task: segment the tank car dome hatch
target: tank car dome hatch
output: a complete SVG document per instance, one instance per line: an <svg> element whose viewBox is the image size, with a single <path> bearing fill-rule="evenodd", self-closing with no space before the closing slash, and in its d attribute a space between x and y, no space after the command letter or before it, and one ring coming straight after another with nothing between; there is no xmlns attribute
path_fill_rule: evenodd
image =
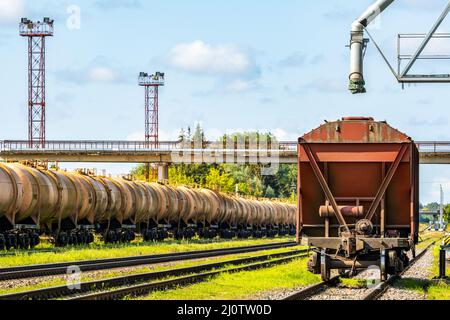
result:
<svg viewBox="0 0 450 320"><path fill-rule="evenodd" d="M389 125L386 121L376 121L371 117L345 117L341 119L331 122L327 122L299 138L299 143L384 143L410 143L414 141L407 135Z"/></svg>

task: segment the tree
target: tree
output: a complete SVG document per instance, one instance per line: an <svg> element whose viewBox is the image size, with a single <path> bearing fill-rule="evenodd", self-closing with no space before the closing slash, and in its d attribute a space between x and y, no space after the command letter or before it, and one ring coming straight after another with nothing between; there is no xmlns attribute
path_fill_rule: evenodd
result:
<svg viewBox="0 0 450 320"><path fill-rule="evenodd" d="M426 209L429 209L427 210L432 212L435 211L439 211L440 209L440 204L436 202L432 202L434 203L430 203L426 205Z"/></svg>
<svg viewBox="0 0 450 320"><path fill-rule="evenodd" d="M211 168L207 176L206 177L206 186L211 189L227 193L232 193L234 190L235 182L233 178L227 173L215 168Z"/></svg>
<svg viewBox="0 0 450 320"><path fill-rule="evenodd" d="M257 164L233 165L235 164L181 164L179 165L171 165L169 169L169 183L176 185L197 186L215 189L227 193L234 193L236 186L239 194L245 196L277 198L289 199L293 204L296 201L297 165L280 165L278 172L273 176L262 176L262 166ZM235 145L227 147L250 148L270 148L277 138L270 133L264 134L257 132L245 132L225 135L217 142L231 142ZM181 128L179 138L186 143L183 147L190 148L193 140L202 141L202 147L206 147L206 141L204 132L200 124L197 124L193 134L190 126L185 130ZM145 165L140 165L132 170L131 172L136 179L145 180Z"/></svg>
<svg viewBox="0 0 450 320"><path fill-rule="evenodd" d="M183 127L180 131L179 138L178 136L179 141L184 142L186 139L186 133Z"/></svg>
<svg viewBox="0 0 450 320"><path fill-rule="evenodd" d="M444 211L444 217L445 221L450 222L450 204L449 204L445 206Z"/></svg>
<svg viewBox="0 0 450 320"><path fill-rule="evenodd" d="M273 189L271 188L273 187L267 186L265 193L265 198L270 198L268 199L275 198L275 193Z"/></svg>
<svg viewBox="0 0 450 320"><path fill-rule="evenodd" d="M171 184L176 185L180 185L189 186L195 184L195 180L192 176L188 176L181 166L171 166L169 169L169 180Z"/></svg>
<svg viewBox="0 0 450 320"><path fill-rule="evenodd" d="M139 165L133 169L132 170L130 173L135 179L144 181L145 179L146 181L146 165L144 164L140 165Z"/></svg>

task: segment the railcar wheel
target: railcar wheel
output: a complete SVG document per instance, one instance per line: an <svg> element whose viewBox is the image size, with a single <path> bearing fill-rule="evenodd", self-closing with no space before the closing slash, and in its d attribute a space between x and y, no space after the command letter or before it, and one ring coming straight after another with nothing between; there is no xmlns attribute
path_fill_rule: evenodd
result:
<svg viewBox="0 0 450 320"><path fill-rule="evenodd" d="M6 238L6 248L7 250L14 249L18 249L18 243L17 238L15 234L8 234Z"/></svg>
<svg viewBox="0 0 450 320"><path fill-rule="evenodd" d="M4 250L6 246L6 240L4 235L2 234L0 234L0 250Z"/></svg>
<svg viewBox="0 0 450 320"><path fill-rule="evenodd" d="M66 234L67 233L61 232L63 233L58 234L55 239L55 246L58 247L64 247L68 245L68 238Z"/></svg>
<svg viewBox="0 0 450 320"><path fill-rule="evenodd" d="M32 249L37 246L40 242L40 239L38 234L34 232L30 235L30 245L31 249Z"/></svg>
<svg viewBox="0 0 450 320"><path fill-rule="evenodd" d="M18 239L19 240L18 243L20 249L28 249L30 245L30 243L29 239L28 234L19 234Z"/></svg>

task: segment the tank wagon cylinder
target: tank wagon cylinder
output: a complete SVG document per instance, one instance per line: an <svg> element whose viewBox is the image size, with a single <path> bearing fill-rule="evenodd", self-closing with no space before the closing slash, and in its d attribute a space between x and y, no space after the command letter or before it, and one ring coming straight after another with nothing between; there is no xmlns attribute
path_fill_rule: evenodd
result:
<svg viewBox="0 0 450 320"><path fill-rule="evenodd" d="M16 221L16 217L22 219L25 217L29 217L37 223L38 218L37 213L31 215L38 202L38 186L29 179L28 180L29 172L18 167L15 169L10 165L1 165L0 167L0 184L2 191L0 194L0 219L6 219L12 225L14 225Z"/></svg>
<svg viewBox="0 0 450 320"><path fill-rule="evenodd" d="M135 193L136 199L135 208L135 212L134 216L136 224L147 223L149 218L151 215L151 207L152 195L149 190L144 183L137 182L133 182L129 184L133 187Z"/></svg>
<svg viewBox="0 0 450 320"><path fill-rule="evenodd" d="M192 190L184 187L182 187L177 189L182 206L182 210L180 210L179 214L179 218L180 222L182 221L187 226L191 221L196 222L199 214L200 209L202 208L202 204L199 199L198 195Z"/></svg>
<svg viewBox="0 0 450 320"><path fill-rule="evenodd" d="M53 219L53 224L65 220L69 220L71 224L76 225L78 216L79 206L79 200L78 189L76 183L67 175L54 171L49 171L48 174L51 175L56 183L59 190L59 201L57 209Z"/></svg>
<svg viewBox="0 0 450 320"><path fill-rule="evenodd" d="M106 192L108 196L108 201L107 206L105 211L96 212L96 222L103 224L107 223L112 220L121 221L121 217L120 213L122 206L122 199L121 190L118 185L117 185L110 180L105 178L99 178L98 180L102 183L105 188Z"/></svg>
<svg viewBox="0 0 450 320"><path fill-rule="evenodd" d="M81 177L87 182L87 186L89 186L93 192L92 203L90 207L91 212L88 213L87 218L89 224L93 224L96 220L96 216L104 214L107 210L108 206L108 192L105 185L97 179L87 176L82 175ZM78 222L81 223L83 218L79 216Z"/></svg>
<svg viewBox="0 0 450 320"><path fill-rule="evenodd" d="M183 209L183 204L182 200L178 195L177 191L173 188L166 186L162 186L164 191L166 194L169 201L168 204L166 216L166 220L170 223L171 222L178 222L180 219L179 211Z"/></svg>
<svg viewBox="0 0 450 320"><path fill-rule="evenodd" d="M78 198L77 196L78 204L78 212L77 221L81 221L85 220L92 224L95 219L95 191L91 183L87 180L80 174L67 173L67 176L75 183L78 193Z"/></svg>
<svg viewBox="0 0 450 320"><path fill-rule="evenodd" d="M202 189L200 192L204 197L208 203L209 208L206 212L205 217L206 222L210 225L215 225L219 223L222 219L225 213L225 203L222 197L218 194L210 190Z"/></svg>
<svg viewBox="0 0 450 320"><path fill-rule="evenodd" d="M135 205L136 197L132 188L127 181L120 179L115 179L111 181L117 186L120 191L121 196L122 200L121 202L122 206L121 206L119 214L120 214L119 218L121 223L125 223L128 221L134 222Z"/></svg>
<svg viewBox="0 0 450 320"><path fill-rule="evenodd" d="M197 233L202 237L213 238L219 234L225 238L251 236L251 229L258 230L277 225L294 225L296 212L295 207L286 204L240 198L205 189L176 188L154 183L145 183L112 178L96 177L79 173L41 170L17 164L0 164L0 249L4 247L15 247L18 239L9 241L9 235L21 235L20 228L47 232L54 238L57 245L89 243L93 238L91 231L95 229L108 242L129 241L134 239L135 227L143 234L145 240L161 240L168 237L171 231L175 237L191 238Z"/></svg>

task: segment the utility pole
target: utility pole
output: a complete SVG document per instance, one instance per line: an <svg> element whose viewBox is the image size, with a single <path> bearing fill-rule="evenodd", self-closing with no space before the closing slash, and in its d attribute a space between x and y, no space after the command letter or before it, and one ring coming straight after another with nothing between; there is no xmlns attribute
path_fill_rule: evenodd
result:
<svg viewBox="0 0 450 320"><path fill-rule="evenodd" d="M444 194L442 185L440 185L440 211L439 226L439 230L442 230L443 232L444 226L444 216L443 218L444 212Z"/></svg>

